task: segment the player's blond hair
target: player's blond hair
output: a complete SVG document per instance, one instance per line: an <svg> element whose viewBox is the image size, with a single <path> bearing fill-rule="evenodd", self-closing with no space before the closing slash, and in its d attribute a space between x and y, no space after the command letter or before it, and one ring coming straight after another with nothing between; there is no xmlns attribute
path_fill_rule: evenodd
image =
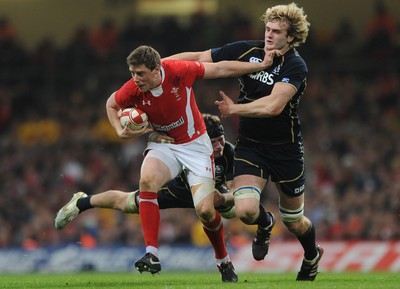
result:
<svg viewBox="0 0 400 289"><path fill-rule="evenodd" d="M305 42L308 35L310 23L307 20L307 16L304 12L303 8L298 7L295 3L284 5L277 5L267 9L265 13L261 16L261 20L266 24L267 22L278 21L286 22L288 26L287 32L289 36L293 36L294 40L290 44L291 47L296 47Z"/></svg>

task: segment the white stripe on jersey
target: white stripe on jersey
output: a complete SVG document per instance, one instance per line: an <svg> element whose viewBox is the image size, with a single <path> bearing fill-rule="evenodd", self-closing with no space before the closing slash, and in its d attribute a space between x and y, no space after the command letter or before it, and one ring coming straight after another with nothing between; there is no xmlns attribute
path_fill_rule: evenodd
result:
<svg viewBox="0 0 400 289"><path fill-rule="evenodd" d="M187 130L188 135L191 139L195 133L194 122L193 113L190 105L191 99L191 92L192 88L188 87L186 87L187 100L186 107L187 125L188 125Z"/></svg>

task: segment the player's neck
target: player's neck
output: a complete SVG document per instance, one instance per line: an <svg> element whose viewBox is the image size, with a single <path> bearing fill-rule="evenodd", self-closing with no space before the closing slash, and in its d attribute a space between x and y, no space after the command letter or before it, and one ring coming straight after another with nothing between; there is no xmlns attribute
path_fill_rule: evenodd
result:
<svg viewBox="0 0 400 289"><path fill-rule="evenodd" d="M291 48L290 46L287 46L281 49L278 50L280 51L282 55L289 51ZM265 48L264 50L267 52L269 50Z"/></svg>
<svg viewBox="0 0 400 289"><path fill-rule="evenodd" d="M162 83L162 81L161 70L160 73L157 74L154 79L154 83L153 81L154 84L152 89L154 89L160 87Z"/></svg>

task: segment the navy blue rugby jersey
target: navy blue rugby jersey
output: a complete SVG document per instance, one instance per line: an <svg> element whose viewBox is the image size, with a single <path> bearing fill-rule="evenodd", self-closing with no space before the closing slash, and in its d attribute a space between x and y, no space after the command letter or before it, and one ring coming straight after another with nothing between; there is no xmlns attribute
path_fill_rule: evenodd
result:
<svg viewBox="0 0 400 289"><path fill-rule="evenodd" d="M306 78L308 71L306 63L298 53L296 49L292 48L281 57L276 57L270 67L262 71L245 75L239 77L240 93L237 103L248 103L270 94L275 83L280 82L291 84L296 88L297 92L287 104L281 114L274 117L262 118L240 117L239 128L239 139L244 139L258 143L277 144L294 143L302 140L301 131L301 127L297 112L300 99L306 88ZM264 49L264 41L258 40L249 40L230 43L218 48L214 48L210 51L214 62L225 60L236 60L250 62L261 62L264 58L265 54Z"/></svg>
<svg viewBox="0 0 400 289"><path fill-rule="evenodd" d="M226 183L226 181L229 181L233 179L233 165L234 151L234 147L231 143L226 141L223 153L223 156L215 159L215 187L218 189ZM168 183L161 189L167 189L173 195L178 198L183 199L191 198L191 193L189 184L187 182L185 174L183 172Z"/></svg>

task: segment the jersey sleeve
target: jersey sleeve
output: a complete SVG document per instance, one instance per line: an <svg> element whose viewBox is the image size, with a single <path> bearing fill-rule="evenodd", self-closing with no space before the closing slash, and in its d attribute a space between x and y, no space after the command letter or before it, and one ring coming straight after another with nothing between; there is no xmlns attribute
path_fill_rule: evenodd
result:
<svg viewBox="0 0 400 289"><path fill-rule="evenodd" d="M205 72L205 68L203 63L201 62L195 62L191 64L196 66L197 75L197 79L200 79L204 77Z"/></svg>
<svg viewBox="0 0 400 289"><path fill-rule="evenodd" d="M288 83L294 86L298 90L306 78L308 70L306 64L300 58L298 59L294 59L289 63L288 63L282 67L281 72L279 76L280 77L276 79L276 82L279 82Z"/></svg>
<svg viewBox="0 0 400 289"><path fill-rule="evenodd" d="M258 45L263 44L259 41L238 41L230 43L229 43L217 48L212 48L211 51L211 55L213 62L216 62L226 60L238 60L242 57L243 53L245 53L250 49L256 45Z"/></svg>
<svg viewBox="0 0 400 289"><path fill-rule="evenodd" d="M183 66L184 64L187 71L186 74L186 85L189 87L191 87L194 83L196 79L201 79L203 78L205 73L205 69L203 63L199 62L189 61L184 61Z"/></svg>
<svg viewBox="0 0 400 289"><path fill-rule="evenodd" d="M196 79L201 79L203 78L205 73L205 69L203 63L199 62L191 61L185 61L168 59L163 61L163 65L168 65L174 72L177 76L182 78L184 80L185 86L190 87L192 87Z"/></svg>

